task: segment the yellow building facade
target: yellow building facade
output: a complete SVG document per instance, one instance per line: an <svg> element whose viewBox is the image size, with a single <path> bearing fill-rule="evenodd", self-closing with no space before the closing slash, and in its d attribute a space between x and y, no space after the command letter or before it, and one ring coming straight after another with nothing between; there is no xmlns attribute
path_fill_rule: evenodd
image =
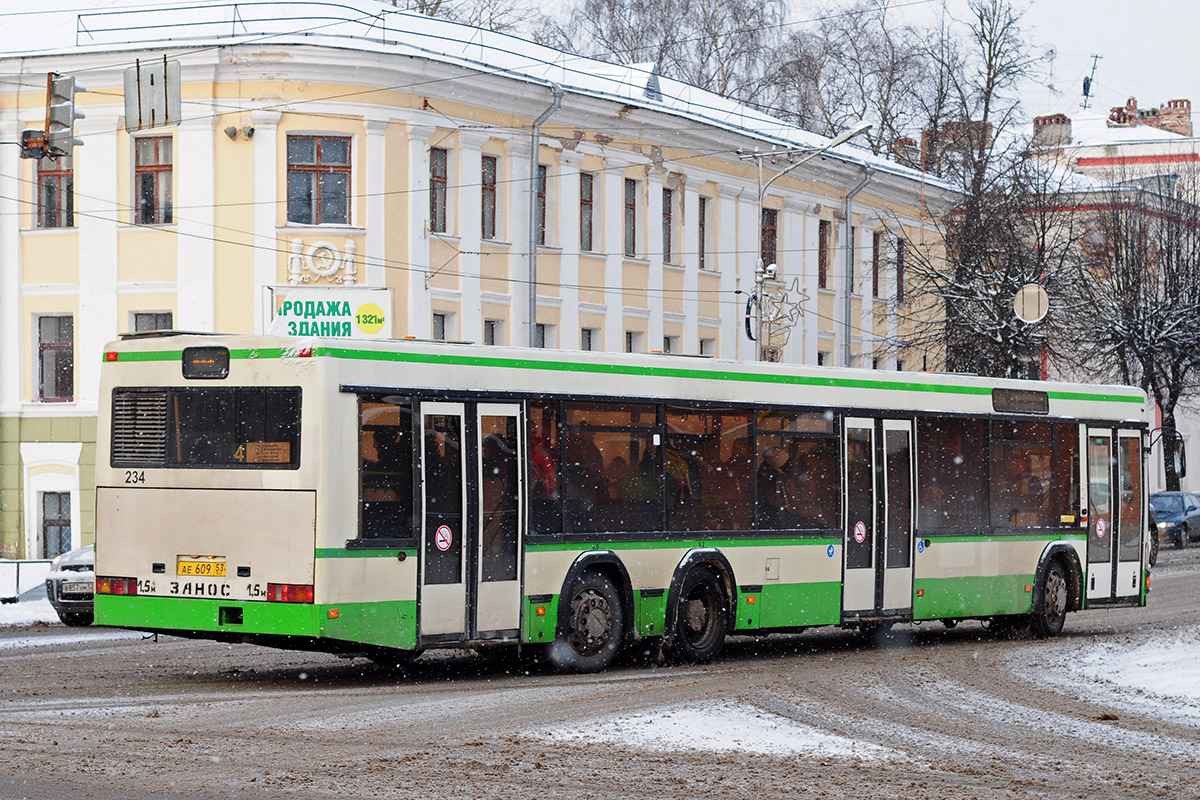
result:
<svg viewBox="0 0 1200 800"><path fill-rule="evenodd" d="M0 141L43 126L46 73L72 74L88 89L77 94L79 145L69 160L21 159L15 146L0 155L0 557L40 558L92 540L98 373L105 343L126 332L159 328L237 333L264 332L290 291L318 288L331 298L348 289L386 289L384 311L393 337L442 338L480 343L754 359L745 319L760 254L779 267L763 291L794 311L789 337L773 337L770 350L779 360L884 369L920 368L915 357L882 346L900 337L896 302L906 302L900 238L936 237L930 219L952 200L949 189L905 168L843 144L759 189L794 160L829 141L717 96L634 68L619 68L461 25L401 13L389 7L281 3L233 13L232 8L108 13L56 12L60 24L43 39L9 43L0 52ZM180 119L138 131L126 113L125 71L165 59L180 64Z"/></svg>

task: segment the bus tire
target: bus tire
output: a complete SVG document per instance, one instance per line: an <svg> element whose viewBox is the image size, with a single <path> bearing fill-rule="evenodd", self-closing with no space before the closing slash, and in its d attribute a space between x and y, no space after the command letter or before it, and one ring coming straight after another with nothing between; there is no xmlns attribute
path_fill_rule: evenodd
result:
<svg viewBox="0 0 1200 800"><path fill-rule="evenodd" d="M729 619L729 604L721 581L712 567L701 565L689 570L681 583L672 645L672 655L675 660L693 663L704 663L715 657L723 645Z"/></svg>
<svg viewBox="0 0 1200 800"><path fill-rule="evenodd" d="M567 595L560 600L560 608L565 610L567 617L559 635L550 650L550 660L558 670L573 672L598 672L608 667L616 656L624 637L624 623L621 599L612 581L601 573L586 570L576 579Z"/></svg>
<svg viewBox="0 0 1200 800"><path fill-rule="evenodd" d="M1042 580L1039 584L1031 622L1031 632L1035 638L1046 638L1056 636L1062 631L1064 625L1069 603L1070 589L1065 572L1060 562L1056 559L1048 565Z"/></svg>

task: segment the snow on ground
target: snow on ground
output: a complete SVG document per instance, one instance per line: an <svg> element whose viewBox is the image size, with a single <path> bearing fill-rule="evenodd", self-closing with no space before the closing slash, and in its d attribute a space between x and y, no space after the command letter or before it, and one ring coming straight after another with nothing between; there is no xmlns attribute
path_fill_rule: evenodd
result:
<svg viewBox="0 0 1200 800"><path fill-rule="evenodd" d="M608 717L574 730L550 730L542 733L547 738L590 743L599 741L636 748L647 748L669 751L684 749L715 752L744 751L762 754L849 757L876 759L898 756L896 752L812 728L755 707L725 703L714 706L662 708L629 715Z"/></svg>
<svg viewBox="0 0 1200 800"><path fill-rule="evenodd" d="M0 626L24 626L42 622L49 622L58 623L59 619L48 599L43 597L35 600L26 600L13 604L0 604Z"/></svg>

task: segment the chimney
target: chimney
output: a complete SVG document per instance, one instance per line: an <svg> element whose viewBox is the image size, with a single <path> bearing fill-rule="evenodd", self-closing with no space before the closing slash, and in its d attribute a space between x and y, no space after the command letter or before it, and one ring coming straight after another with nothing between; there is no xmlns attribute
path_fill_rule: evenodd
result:
<svg viewBox="0 0 1200 800"><path fill-rule="evenodd" d="M1040 149L1050 149L1064 147L1072 142L1072 120L1064 114L1059 113L1050 115L1035 117L1033 121L1033 147Z"/></svg>
<svg viewBox="0 0 1200 800"><path fill-rule="evenodd" d="M1193 136L1193 129L1191 115L1191 104L1189 99L1175 99L1169 101L1159 109L1157 127L1189 137Z"/></svg>

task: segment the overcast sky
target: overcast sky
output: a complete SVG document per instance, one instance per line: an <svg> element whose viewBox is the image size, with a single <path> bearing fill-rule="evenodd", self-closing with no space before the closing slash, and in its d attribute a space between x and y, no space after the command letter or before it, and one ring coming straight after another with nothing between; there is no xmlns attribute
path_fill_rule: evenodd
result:
<svg viewBox="0 0 1200 800"><path fill-rule="evenodd" d="M1200 4L1193 0L1014 0L1018 8L1027 8L1023 22L1038 55L1054 49L1055 59L1045 61L1046 81L1027 88L1021 97L1027 117L1060 111L1070 116L1081 113L1082 79L1091 72L1093 54L1101 54L1093 81L1091 111L1106 113L1112 106L1123 105L1129 96L1136 96L1141 107L1160 106L1170 99L1187 98L1200 105L1200 62L1195 49L1200 28ZM941 0L904 7L901 12L932 19L941 6ZM947 8L957 19L967 20L967 0L945 0ZM913 0L894 0L900 6Z"/></svg>

